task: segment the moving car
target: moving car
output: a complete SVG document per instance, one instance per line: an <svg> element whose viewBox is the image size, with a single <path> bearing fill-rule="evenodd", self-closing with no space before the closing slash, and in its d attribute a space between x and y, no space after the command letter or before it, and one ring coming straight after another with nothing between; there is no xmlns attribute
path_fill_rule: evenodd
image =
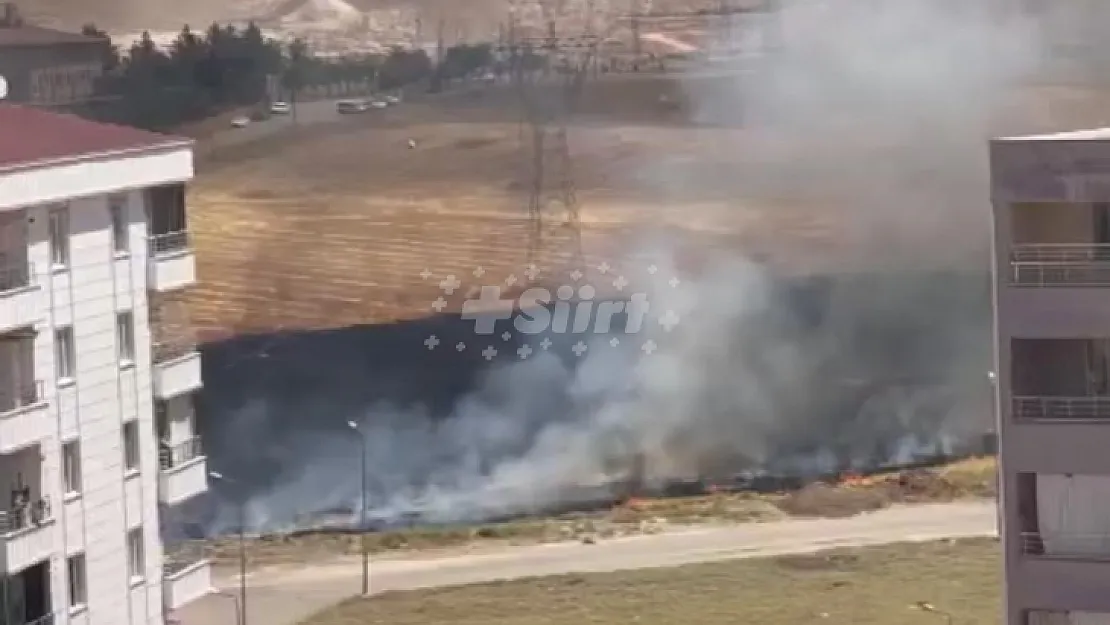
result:
<svg viewBox="0 0 1110 625"><path fill-rule="evenodd" d="M401 98L397 96L393 95L387 95L382 98L385 102L391 105L395 105L400 104Z"/></svg>
<svg viewBox="0 0 1110 625"><path fill-rule="evenodd" d="M337 103L336 108L337 112L341 114L355 114L367 111L369 107L366 102L355 100L342 100Z"/></svg>
<svg viewBox="0 0 1110 625"><path fill-rule="evenodd" d="M292 109L291 105L287 102L281 101L276 101L271 104L270 109L271 114L289 114Z"/></svg>
<svg viewBox="0 0 1110 625"><path fill-rule="evenodd" d="M386 109L389 105L388 101L381 100L372 100L368 102L369 107L376 109Z"/></svg>
<svg viewBox="0 0 1110 625"><path fill-rule="evenodd" d="M244 128L248 126L251 121L249 117L245 116L236 116L231 121L231 126L235 128Z"/></svg>

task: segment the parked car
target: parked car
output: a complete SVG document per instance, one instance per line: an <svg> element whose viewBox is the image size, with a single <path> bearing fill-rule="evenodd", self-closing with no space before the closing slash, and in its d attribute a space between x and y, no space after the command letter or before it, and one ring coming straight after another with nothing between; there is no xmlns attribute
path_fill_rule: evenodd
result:
<svg viewBox="0 0 1110 625"><path fill-rule="evenodd" d="M388 107L389 103L384 100L372 100L368 102L368 107L376 109L384 109Z"/></svg>
<svg viewBox="0 0 1110 625"><path fill-rule="evenodd" d="M269 109L272 114L282 115L290 113L292 109L291 105L287 102L281 101L276 101L271 104Z"/></svg>
<svg viewBox="0 0 1110 625"><path fill-rule="evenodd" d="M236 116L231 121L231 126L235 128L245 128L252 122L248 116Z"/></svg>
<svg viewBox="0 0 1110 625"><path fill-rule="evenodd" d="M400 96L392 95L387 95L382 98L385 102L391 105L395 105L400 104L401 100Z"/></svg>
<svg viewBox="0 0 1110 625"><path fill-rule="evenodd" d="M354 114L366 112L369 108L368 104L366 102L355 100L342 100L337 103L336 108L337 112L341 114Z"/></svg>

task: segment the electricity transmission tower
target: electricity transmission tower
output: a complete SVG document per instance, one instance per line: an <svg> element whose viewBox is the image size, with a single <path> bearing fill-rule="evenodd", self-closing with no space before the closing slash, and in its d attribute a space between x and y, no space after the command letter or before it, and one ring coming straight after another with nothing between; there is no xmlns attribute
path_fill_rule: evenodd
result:
<svg viewBox="0 0 1110 625"><path fill-rule="evenodd" d="M569 137L569 126L591 70L595 67L598 50L605 37L594 35L592 19L587 19L584 35L558 37L557 16L551 2L541 2L540 7L547 30L547 37L513 39L514 23L510 22L510 40L509 45L511 78L522 108L521 139L527 151L529 190L527 206L529 225L528 258L533 263L543 251L546 226L553 211L563 213L562 227L570 238L564 249L569 248L574 266L579 267L583 264L580 211ZM593 1L589 0L587 10L593 7ZM524 138L525 124L529 130Z"/></svg>

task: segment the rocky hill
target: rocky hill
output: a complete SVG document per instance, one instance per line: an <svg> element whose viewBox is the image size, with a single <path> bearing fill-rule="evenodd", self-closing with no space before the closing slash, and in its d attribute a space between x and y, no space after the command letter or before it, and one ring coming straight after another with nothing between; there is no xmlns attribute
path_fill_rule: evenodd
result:
<svg viewBox="0 0 1110 625"><path fill-rule="evenodd" d="M292 19L299 26L312 21L316 28L347 28L360 21L350 10L367 14L372 21L378 15L403 13L415 15L429 32L443 19L447 37L454 39L485 39L497 32L498 25L506 19L510 4L518 4L524 26L541 27L543 23L538 0L354 0L192 0L185 2L170 0L23 0L21 10L30 21L51 26L74 29L91 22L112 32L140 30L176 30L185 24L202 25L217 21L235 21L252 19L278 26ZM561 5L560 13L579 19L589 12L600 22L630 11L638 5L641 11L678 11L711 7L719 4L718 0L543 0L551 5Z"/></svg>

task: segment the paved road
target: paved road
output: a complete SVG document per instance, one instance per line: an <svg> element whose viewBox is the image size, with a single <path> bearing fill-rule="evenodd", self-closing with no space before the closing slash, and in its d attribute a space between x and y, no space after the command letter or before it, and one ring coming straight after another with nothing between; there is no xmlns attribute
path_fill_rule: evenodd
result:
<svg viewBox="0 0 1110 625"><path fill-rule="evenodd" d="M826 548L869 545L903 541L920 541L966 536L996 536L996 510L993 503L960 503L928 506L899 507L847 519L798 520L702 529L603 541L593 545L567 543L503 549L489 553L428 559L374 561L371 568L371 593L575 572L597 572L667 566L740 558L810 552ZM361 569L356 558L308 567L262 570L248 575L248 621L273 625L290 625L323 608L360 592ZM210 595L187 606L176 614L183 625L235 625L235 602L227 596ZM237 593L238 578L217 581L222 592Z"/></svg>

